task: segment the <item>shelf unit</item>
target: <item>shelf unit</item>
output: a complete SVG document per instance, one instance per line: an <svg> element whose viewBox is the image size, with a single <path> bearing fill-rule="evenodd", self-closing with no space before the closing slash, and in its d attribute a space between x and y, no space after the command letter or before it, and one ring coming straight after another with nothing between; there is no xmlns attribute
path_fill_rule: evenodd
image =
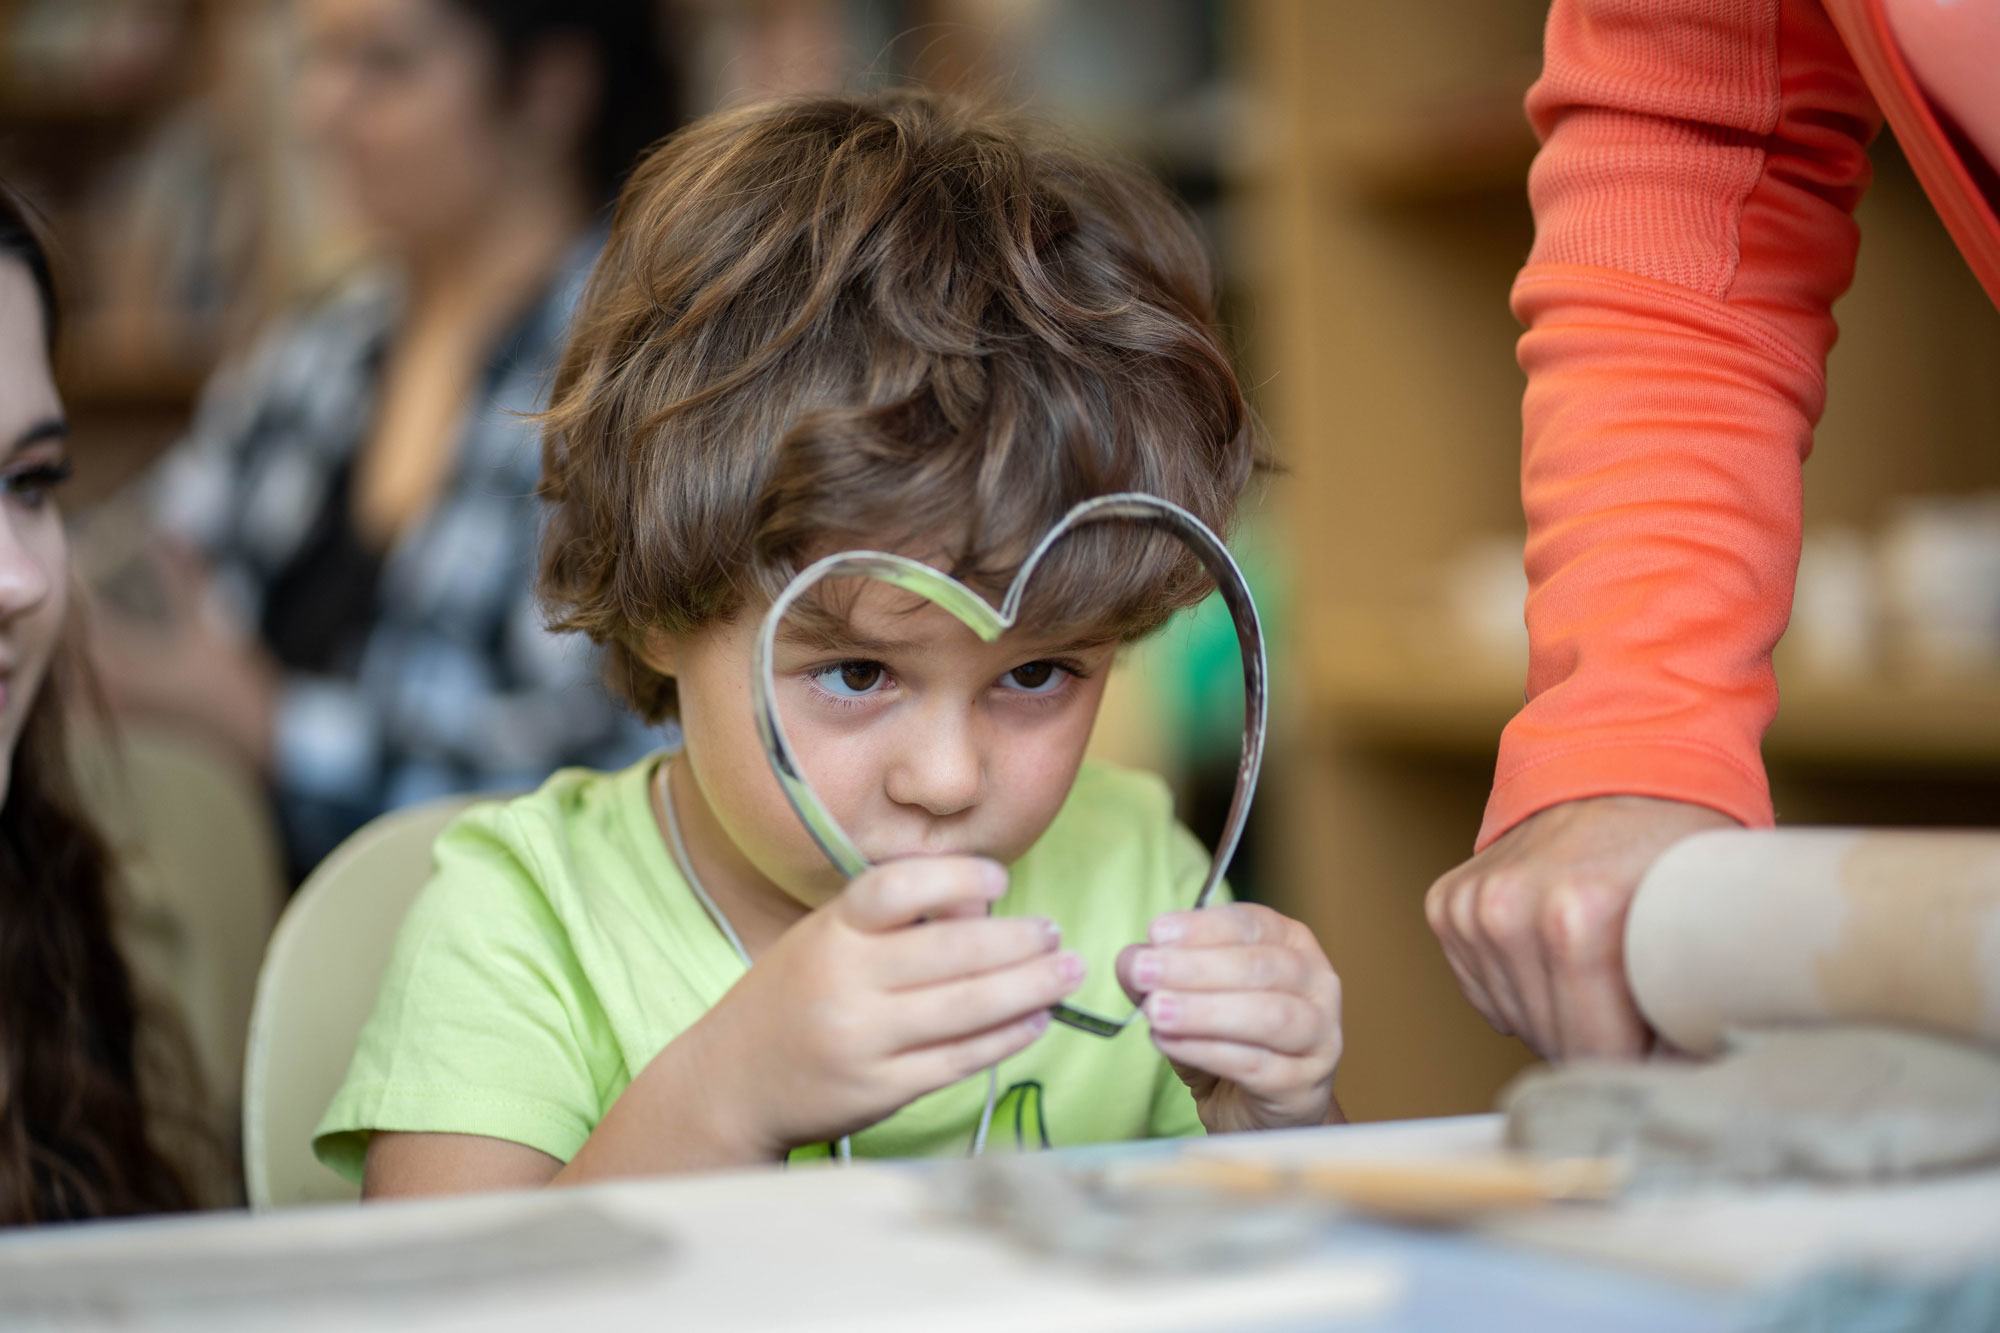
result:
<svg viewBox="0 0 2000 1333"><path fill-rule="evenodd" d="M218 361L309 278L306 236L294 233L294 181L279 168L287 92L273 41L288 20L285 8L251 0L193 0L164 8L135 0L74 5L68 0L0 0L0 61L9 71L0 92L0 173L45 213L65 303L65 334L55 369L70 421L78 478L63 499L75 511L116 492L184 432L200 386Z"/></svg>
<svg viewBox="0 0 2000 1333"><path fill-rule="evenodd" d="M1834 677L1782 671L1781 713L1764 743L1767 763L1782 768L1846 768L1861 772L1895 770L1989 776L2000 767L2000 674ZM1355 652L1349 645L1314 644L1304 665L1315 743L1444 755L1492 756L1500 730L1522 703L1522 670L1472 651L1436 654Z"/></svg>
<svg viewBox="0 0 2000 1333"><path fill-rule="evenodd" d="M1446 564L1477 541L1519 540L1520 378L1507 292L1533 238L1524 182L1533 147L1519 103L1539 67L1544 0L1348 0L1255 0L1244 8L1245 55L1263 95L1263 171L1248 186L1254 321L1245 340L1286 475L1282 487L1300 652L1276 671L1296 716L1277 804L1286 906L1315 927L1345 979L1347 1046L1339 1088L1350 1113L1363 1118L1482 1111L1529 1054L1492 1033L1462 999L1421 915L1425 890L1469 853L1488 789L1499 731L1522 700L1523 664L1440 628L1430 612ZM1859 214L1864 240L1855 287L1838 308L1844 333L1829 365L1830 401L1807 472L1807 528L1878 526L1901 496L2000 487L2000 325L1886 136L1875 151L1877 180ZM1784 667L1783 704L1766 753L1781 817L1802 822L2000 822L2000 679L1814 679Z"/></svg>

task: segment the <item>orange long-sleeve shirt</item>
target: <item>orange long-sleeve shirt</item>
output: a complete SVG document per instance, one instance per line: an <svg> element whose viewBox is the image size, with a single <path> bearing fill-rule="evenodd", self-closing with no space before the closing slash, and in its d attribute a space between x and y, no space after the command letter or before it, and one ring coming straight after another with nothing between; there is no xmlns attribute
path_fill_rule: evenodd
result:
<svg viewBox="0 0 2000 1333"><path fill-rule="evenodd" d="M1824 400L1824 364L1836 332L1829 308L1850 282L1858 237L1851 215L1868 181L1867 145L1886 111L1918 174L1980 280L2000 303L2000 221L1892 43L1879 0L1559 0L1548 18L1545 72L1528 96L1528 113L1544 143L1529 179L1537 242L1512 292L1526 374L1522 491L1528 526L1529 702L1504 732L1480 847L1531 814L1565 800L1625 792L1708 805L1752 826L1773 821L1759 747L1778 704L1770 655L1788 619L1800 544L1802 463Z"/></svg>

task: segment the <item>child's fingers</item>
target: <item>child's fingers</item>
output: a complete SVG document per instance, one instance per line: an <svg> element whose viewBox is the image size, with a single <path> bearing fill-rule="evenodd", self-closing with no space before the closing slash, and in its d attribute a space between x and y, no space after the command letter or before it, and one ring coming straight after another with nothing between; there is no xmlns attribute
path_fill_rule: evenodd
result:
<svg viewBox="0 0 2000 1333"><path fill-rule="evenodd" d="M926 913L919 919L918 924L935 921L984 918L992 915L994 902L983 899L961 899L944 905L935 911Z"/></svg>
<svg viewBox="0 0 2000 1333"><path fill-rule="evenodd" d="M1200 910L1166 913L1154 919L1149 930L1149 943L1160 946L1205 947L1229 945L1250 945L1296 941L1301 934L1311 938L1303 926L1262 905L1245 903L1232 903Z"/></svg>
<svg viewBox="0 0 2000 1333"><path fill-rule="evenodd" d="M888 989L899 990L994 971L1055 950L1060 945L1060 930L1048 918L988 918L982 915L971 919L937 920L886 935L877 942L881 984Z"/></svg>
<svg viewBox="0 0 2000 1333"><path fill-rule="evenodd" d="M1208 1038L1163 1036L1155 1033L1155 1046L1177 1066L1195 1069L1253 1091L1308 1085L1328 1076L1318 1062L1278 1053L1260 1045Z"/></svg>
<svg viewBox="0 0 2000 1333"><path fill-rule="evenodd" d="M971 1035L955 1038L896 1057L898 1076L909 1086L919 1090L917 1095L950 1085L990 1067L1026 1049L1047 1030L1051 1017L1045 1008Z"/></svg>
<svg viewBox="0 0 2000 1333"><path fill-rule="evenodd" d="M1117 955L1114 965L1114 973L1128 998L1136 1005L1145 999L1146 989L1139 985L1134 974L1134 960L1148 947L1143 945L1128 945Z"/></svg>
<svg viewBox="0 0 2000 1333"><path fill-rule="evenodd" d="M1065 950L977 976L947 981L898 994L890 1004L887 1035L887 1049L908 1052L983 1031L1048 1008L1076 990L1086 970L1080 957Z"/></svg>
<svg viewBox="0 0 2000 1333"><path fill-rule="evenodd" d="M1316 1004L1302 996L1270 991L1243 992L1157 991L1148 996L1143 1007L1155 1036L1205 1039L1259 1046L1281 1055L1304 1056L1320 1051L1328 1042L1334 1021L1329 1006Z"/></svg>
<svg viewBox="0 0 2000 1333"><path fill-rule="evenodd" d="M1281 991L1304 996L1314 995L1332 971L1321 955L1278 945L1223 945L1206 948L1152 948L1140 946L1121 956L1121 982L1129 972L1128 991L1139 997L1157 990L1243 991Z"/></svg>
<svg viewBox="0 0 2000 1333"><path fill-rule="evenodd" d="M969 857L910 857L875 866L854 879L836 900L836 911L851 927L871 933L895 929L968 903L986 906L1004 894L1007 881L1006 870L993 861Z"/></svg>

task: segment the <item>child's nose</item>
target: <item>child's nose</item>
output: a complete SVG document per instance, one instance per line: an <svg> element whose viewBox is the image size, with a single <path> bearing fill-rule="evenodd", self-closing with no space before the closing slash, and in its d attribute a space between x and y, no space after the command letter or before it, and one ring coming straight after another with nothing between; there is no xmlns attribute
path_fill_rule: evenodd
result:
<svg viewBox="0 0 2000 1333"><path fill-rule="evenodd" d="M887 780L887 795L898 804L918 807L939 818L962 812L978 803L983 793L984 763L971 720L955 709L929 709L912 718Z"/></svg>

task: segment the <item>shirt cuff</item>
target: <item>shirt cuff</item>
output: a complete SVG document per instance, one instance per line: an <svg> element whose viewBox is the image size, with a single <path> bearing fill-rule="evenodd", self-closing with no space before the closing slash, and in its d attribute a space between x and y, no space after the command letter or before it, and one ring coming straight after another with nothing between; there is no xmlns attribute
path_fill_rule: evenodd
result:
<svg viewBox="0 0 2000 1333"><path fill-rule="evenodd" d="M1631 795L1673 800L1711 808L1749 827L1770 827L1775 819L1767 782L1726 754L1703 745L1658 739L1608 741L1558 749L1544 757L1516 765L1495 784L1474 849L1481 851L1530 816L1567 801L1615 795Z"/></svg>
<svg viewBox="0 0 2000 1333"><path fill-rule="evenodd" d="M567 1164L589 1138L594 1126L569 1109L540 1099L457 1085L448 1086L371 1083L342 1087L313 1134L312 1149L321 1163L352 1183L362 1183L368 1142L378 1132L441 1133L476 1135L522 1144Z"/></svg>

